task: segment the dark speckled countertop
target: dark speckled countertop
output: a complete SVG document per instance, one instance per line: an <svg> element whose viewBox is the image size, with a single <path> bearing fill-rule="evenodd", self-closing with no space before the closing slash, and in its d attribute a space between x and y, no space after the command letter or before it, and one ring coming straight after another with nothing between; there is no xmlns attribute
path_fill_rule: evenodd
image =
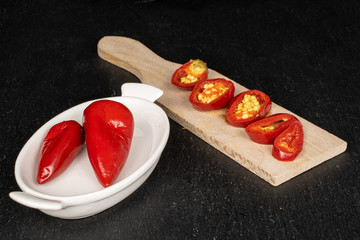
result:
<svg viewBox="0 0 360 240"><path fill-rule="evenodd" d="M359 163L360 41L360 4L356 1L232 1L95 1L87 3L75 1L4 1L0 3L0 186L0 239L310 239L360 239L360 167ZM348 151L277 187L273 187L171 120L171 135L159 163L150 177L136 192L120 203L100 214L79 220L66 220L50 217L37 210L22 206L9 198L9 192L19 190L14 177L15 160L22 147L37 129L57 114L80 103L97 98L121 95L120 86L126 82L140 82L133 75L100 59L97 54L97 42L105 35L126 36L140 41L162 57L173 62L183 63L192 58L200 58L207 62L208 66L248 88L261 90L267 93L273 101L348 142Z"/></svg>

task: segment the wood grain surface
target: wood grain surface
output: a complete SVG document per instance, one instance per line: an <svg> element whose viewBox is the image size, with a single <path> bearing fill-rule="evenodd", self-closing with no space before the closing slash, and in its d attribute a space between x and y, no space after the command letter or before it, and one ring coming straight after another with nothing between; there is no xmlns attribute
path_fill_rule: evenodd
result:
<svg viewBox="0 0 360 240"><path fill-rule="evenodd" d="M282 107L273 102L269 115L277 113L290 113L296 116L303 123L305 137L303 150L293 162L281 162L272 157L272 145L261 145L251 141L243 128L236 128L228 124L225 119L226 109L207 111L198 111L194 109L188 99L190 91L180 89L174 86L170 82L172 74L181 64L168 61L162 58L138 41L129 38L117 36L105 36L98 43L98 55L103 59L132 73L139 78L142 83L158 87L164 91L163 96L156 101L162 107L169 117L226 155L274 186L277 186L310 169L346 151L347 143L341 139ZM228 78L209 68L209 78ZM248 89L233 81L235 86L235 95Z"/></svg>

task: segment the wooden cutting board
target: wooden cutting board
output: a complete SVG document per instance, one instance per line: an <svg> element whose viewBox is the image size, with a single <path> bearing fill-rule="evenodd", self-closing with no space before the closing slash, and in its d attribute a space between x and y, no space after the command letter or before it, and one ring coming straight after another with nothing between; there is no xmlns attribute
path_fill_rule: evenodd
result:
<svg viewBox="0 0 360 240"><path fill-rule="evenodd" d="M296 116L303 123L305 137L303 150L293 162L281 162L272 157L272 145L260 145L251 141L243 128L236 128L228 124L225 119L226 109L215 110L202 112L194 109L188 99L190 92L173 86L170 82L173 73L181 64L168 61L162 58L138 41L125 37L107 36L98 41L98 54L103 59L132 73L139 78L142 83L154 86L163 90L164 95L156 101L164 110L169 117L211 145L274 186L277 186L302 173L338 155L346 150L348 144L341 139L274 103L269 114L282 113L290 113ZM213 70L209 69L209 78L228 78ZM248 89L235 82L235 95Z"/></svg>

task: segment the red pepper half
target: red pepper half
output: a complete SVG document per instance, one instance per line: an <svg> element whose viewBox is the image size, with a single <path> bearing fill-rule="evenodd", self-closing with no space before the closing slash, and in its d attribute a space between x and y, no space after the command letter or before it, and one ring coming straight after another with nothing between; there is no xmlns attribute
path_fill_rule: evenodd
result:
<svg viewBox="0 0 360 240"><path fill-rule="evenodd" d="M189 97L189 100L192 104L195 109L200 110L208 110L217 109L225 107L234 95L234 91L235 89L234 85L231 81L220 78L215 79L210 79L202 81L196 84L192 92Z"/></svg>
<svg viewBox="0 0 360 240"><path fill-rule="evenodd" d="M58 176L65 171L72 162L80 152L84 145L85 139L83 130L80 124L75 121L72 120L59 123L53 126L49 131L43 141L40 150L39 161L37 179L38 184L42 184Z"/></svg>
<svg viewBox="0 0 360 240"><path fill-rule="evenodd" d="M134 128L134 124L133 115L127 107L118 102L110 100L99 100L89 105L84 111L83 122L89 159L96 175L100 183L105 187L112 185L112 184L118 176L126 161L131 147Z"/></svg>
<svg viewBox="0 0 360 240"><path fill-rule="evenodd" d="M207 64L201 60L197 59L198 60L191 60L183 65L175 71L170 82L174 85L180 88L187 89L189 90L193 89L196 84L200 81L206 80L208 76L208 71Z"/></svg>
<svg viewBox="0 0 360 240"><path fill-rule="evenodd" d="M236 127L245 127L251 123L263 118L267 115L271 108L271 101L269 96L262 92L258 90L250 90L239 94L232 99L229 104L228 111L226 117L229 124Z"/></svg>
<svg viewBox="0 0 360 240"><path fill-rule="evenodd" d="M279 160L284 161L291 161L295 159L302 150L303 146L303 142L304 136L302 124L298 121L294 121L291 125L276 137L274 141L272 153L273 157L274 157Z"/></svg>
<svg viewBox="0 0 360 240"><path fill-rule="evenodd" d="M251 140L257 143L262 144L272 144L275 138L283 131L292 123L297 120L293 115L284 113L279 113L262 119L257 121L250 124L245 128L246 132Z"/></svg>

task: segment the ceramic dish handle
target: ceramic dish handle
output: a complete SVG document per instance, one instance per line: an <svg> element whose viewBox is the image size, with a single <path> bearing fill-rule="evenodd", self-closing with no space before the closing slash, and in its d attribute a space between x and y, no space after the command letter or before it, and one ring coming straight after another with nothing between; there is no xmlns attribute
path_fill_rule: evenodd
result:
<svg viewBox="0 0 360 240"><path fill-rule="evenodd" d="M62 202L43 199L33 196L25 192L17 191L13 192L12 191L9 195L13 200L21 204L31 208L46 210L59 210L63 208L63 204L61 203Z"/></svg>
<svg viewBox="0 0 360 240"><path fill-rule="evenodd" d="M121 88L122 96L129 97L135 97L147 100L153 102L154 102L163 95L163 91L158 88L146 84L138 83L126 83L121 86Z"/></svg>

